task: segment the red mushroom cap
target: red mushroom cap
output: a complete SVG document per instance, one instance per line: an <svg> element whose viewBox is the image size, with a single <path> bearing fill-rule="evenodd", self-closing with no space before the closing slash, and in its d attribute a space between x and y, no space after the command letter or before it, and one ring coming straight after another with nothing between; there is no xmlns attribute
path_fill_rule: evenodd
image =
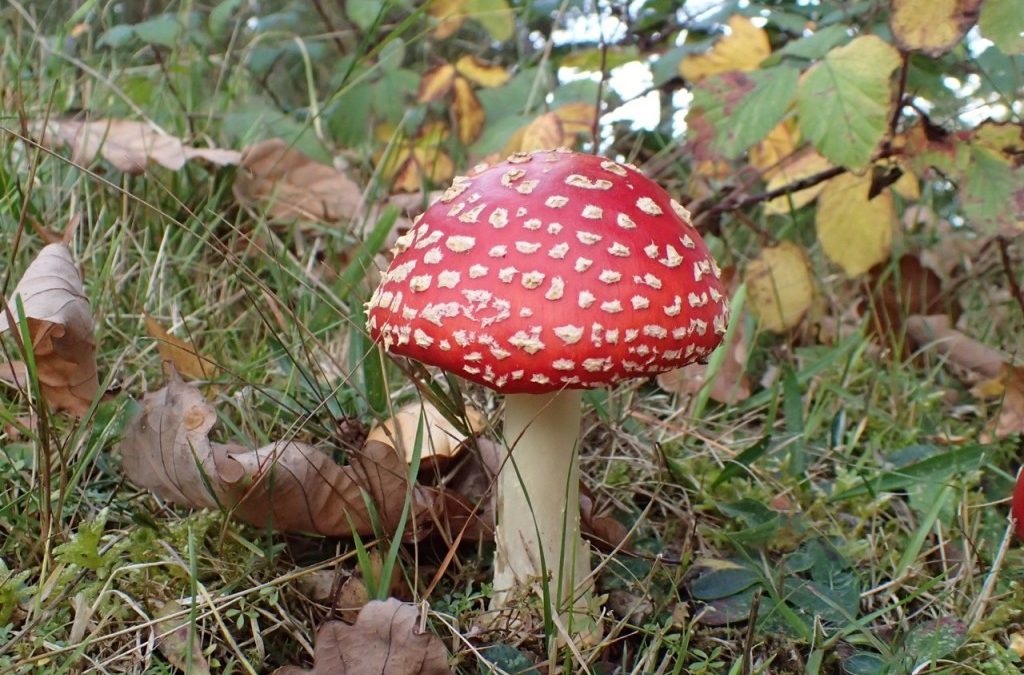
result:
<svg viewBox="0 0 1024 675"><path fill-rule="evenodd" d="M689 213L655 183L633 168L596 156L560 150L517 155L468 177L459 177L398 242L390 269L367 305L370 334L389 351L449 370L503 393L543 393L565 388L590 388L671 370L706 357L720 342L726 330L728 308L719 268L689 220Z"/></svg>
<svg viewBox="0 0 1024 675"><path fill-rule="evenodd" d="M1018 473L1016 486L1011 505L1011 513L1016 522L1016 535L1024 540L1024 466Z"/></svg>

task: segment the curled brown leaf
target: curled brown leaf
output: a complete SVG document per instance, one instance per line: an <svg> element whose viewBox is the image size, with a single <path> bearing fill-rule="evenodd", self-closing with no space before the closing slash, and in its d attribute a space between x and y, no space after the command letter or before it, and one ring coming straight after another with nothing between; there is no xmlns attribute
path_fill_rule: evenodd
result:
<svg viewBox="0 0 1024 675"><path fill-rule="evenodd" d="M42 395L52 407L83 417L99 391L93 319L80 274L68 248L62 244L50 244L43 248L16 286L9 301L0 313L0 334L11 329L8 312L19 323L25 320L31 340L36 369ZM0 379L23 386L27 380L28 370L23 362L0 364ZM19 315L16 298L23 304L24 315Z"/></svg>

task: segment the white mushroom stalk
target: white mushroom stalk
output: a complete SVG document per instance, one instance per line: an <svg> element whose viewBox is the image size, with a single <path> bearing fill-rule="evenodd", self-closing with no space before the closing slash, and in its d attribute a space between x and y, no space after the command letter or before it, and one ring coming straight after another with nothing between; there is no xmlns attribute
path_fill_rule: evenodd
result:
<svg viewBox="0 0 1024 675"><path fill-rule="evenodd" d="M538 592L547 599L550 608L570 634L592 630L592 621L588 619L592 585L590 548L580 535L579 500L580 466L579 435L582 395L580 390L563 390L547 394L509 394L505 401L504 438L510 453L499 477L493 603L495 607L515 606L524 594Z"/></svg>
<svg viewBox="0 0 1024 675"><path fill-rule="evenodd" d="M633 167L591 155L559 150L514 155L505 161L457 179L396 243L392 264L368 305L368 328L385 350L440 367L508 396L503 436L512 455L500 474L493 608L511 613L535 609L537 595L546 598L545 614L557 621L558 635L593 636L590 553L580 537L578 502L580 390L613 385L622 380L655 375L706 358L725 336L728 306L718 267L684 209L660 187Z"/></svg>

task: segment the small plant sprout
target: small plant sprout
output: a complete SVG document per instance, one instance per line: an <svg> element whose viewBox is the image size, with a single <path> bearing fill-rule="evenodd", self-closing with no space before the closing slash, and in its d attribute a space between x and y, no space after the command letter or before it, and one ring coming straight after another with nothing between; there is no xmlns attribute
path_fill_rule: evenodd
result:
<svg viewBox="0 0 1024 675"><path fill-rule="evenodd" d="M727 302L718 267L682 206L635 168L596 156L559 150L512 155L508 160L457 179L398 242L393 263L369 303L369 330L387 351L443 368L505 395L504 439L510 452L499 477L493 605L500 611L528 591L536 591L574 634L591 632L590 603L592 581L590 553L579 531L579 436L582 389L609 386L626 379L656 375L708 357L727 330Z"/></svg>

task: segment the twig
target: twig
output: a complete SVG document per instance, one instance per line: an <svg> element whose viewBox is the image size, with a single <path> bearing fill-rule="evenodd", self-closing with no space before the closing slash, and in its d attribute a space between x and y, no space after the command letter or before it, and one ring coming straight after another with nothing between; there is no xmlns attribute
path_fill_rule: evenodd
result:
<svg viewBox="0 0 1024 675"><path fill-rule="evenodd" d="M896 105L890 122L888 139L890 140L895 137L898 125L904 105L904 99L906 88L909 65L909 55L905 52L901 52L902 62L899 83L896 99Z"/></svg>
<svg viewBox="0 0 1024 675"><path fill-rule="evenodd" d="M1019 306L1024 314L1024 295L1014 273L1012 262L1008 249L1008 243L1005 237L1001 235L995 238L1005 275L1012 294Z"/></svg>
<svg viewBox="0 0 1024 675"><path fill-rule="evenodd" d="M762 590L758 588L753 597L751 607L748 618L748 622L742 656L741 675L751 675L752 661L752 654L755 628L758 616Z"/></svg>

